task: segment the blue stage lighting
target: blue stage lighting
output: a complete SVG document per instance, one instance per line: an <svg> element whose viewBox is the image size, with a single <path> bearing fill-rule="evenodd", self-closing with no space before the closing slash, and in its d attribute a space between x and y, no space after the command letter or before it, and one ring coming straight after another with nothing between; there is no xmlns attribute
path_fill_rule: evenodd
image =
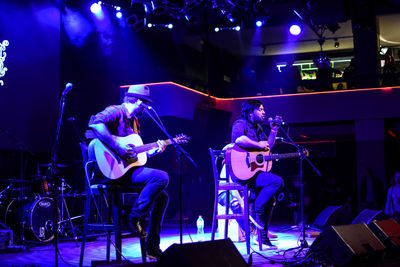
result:
<svg viewBox="0 0 400 267"><path fill-rule="evenodd" d="M236 31L240 31L241 27L240 26L236 26L235 29Z"/></svg>
<svg viewBox="0 0 400 267"><path fill-rule="evenodd" d="M93 14L97 14L101 12L102 9L101 4L97 3L93 3L90 8L90 9Z"/></svg>
<svg viewBox="0 0 400 267"><path fill-rule="evenodd" d="M219 27L215 27L214 30L215 32L219 32L220 28L219 30Z"/></svg>
<svg viewBox="0 0 400 267"><path fill-rule="evenodd" d="M118 19L122 18L122 12L118 11L119 12L115 12L117 13L115 14Z"/></svg>
<svg viewBox="0 0 400 267"><path fill-rule="evenodd" d="M256 26L259 27L261 27L263 25L263 21L261 20L257 20L256 22Z"/></svg>
<svg viewBox="0 0 400 267"><path fill-rule="evenodd" d="M302 30L300 26L296 24L292 24L294 25L291 25L289 30L291 34L296 36L300 34Z"/></svg>
<svg viewBox="0 0 400 267"><path fill-rule="evenodd" d="M149 28L151 28L153 26L152 23L148 23L147 26Z"/></svg>
<svg viewBox="0 0 400 267"><path fill-rule="evenodd" d="M170 29L174 28L173 27L173 24L171 22L170 25L169 23L167 27Z"/></svg>

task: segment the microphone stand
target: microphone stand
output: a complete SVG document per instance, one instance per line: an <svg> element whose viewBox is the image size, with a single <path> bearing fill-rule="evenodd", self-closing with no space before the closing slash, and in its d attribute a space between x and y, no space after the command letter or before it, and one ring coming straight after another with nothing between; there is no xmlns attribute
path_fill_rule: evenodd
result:
<svg viewBox="0 0 400 267"><path fill-rule="evenodd" d="M62 123L65 104L67 95L72 88L72 84L68 83L66 87L61 96L60 102L59 115L57 126L55 141L51 153L51 157L50 176L53 180L54 195L55 209L55 216L53 219L54 235L54 239L53 243L55 250L55 266L58 267L58 252L59 254L58 245L58 220L59 216L58 189L58 177L56 180L56 171L57 157L59 146L59 140L61 127Z"/></svg>
<svg viewBox="0 0 400 267"><path fill-rule="evenodd" d="M315 167L304 153L304 148L295 143L294 141L283 128L282 123L278 125L280 129L281 129L285 136L289 141L288 143L296 147L297 150L300 156L300 168L299 172L300 180L300 209L302 228L302 237L300 241L301 245L299 246L300 250L296 253L296 257L301 251L301 250L308 247L308 244L305 237L305 228L304 207L304 191L303 170L303 160L305 159L317 174L318 176L322 176L318 169Z"/></svg>
<svg viewBox="0 0 400 267"><path fill-rule="evenodd" d="M153 108L144 108L145 111L149 116L157 125L172 142L176 151L178 159L178 166L179 188L179 209L180 217L179 215L180 227L180 244L184 243L183 242L183 198L182 200L183 192L183 188L182 165L182 161L183 155L197 168L199 167L198 166L187 152L183 149L181 145L177 144L176 142L167 131L158 116L156 112ZM148 111L148 109L152 109L158 117L159 121Z"/></svg>

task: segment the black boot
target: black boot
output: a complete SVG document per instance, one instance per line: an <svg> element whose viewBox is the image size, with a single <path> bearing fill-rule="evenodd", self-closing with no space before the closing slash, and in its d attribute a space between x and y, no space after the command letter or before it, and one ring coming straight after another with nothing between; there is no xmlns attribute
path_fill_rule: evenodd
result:
<svg viewBox="0 0 400 267"><path fill-rule="evenodd" d="M276 203L276 200L274 196L267 202L267 203L263 209L263 210L260 217L261 217L261 221L263 224L263 228L265 229L260 230L261 232L262 243L270 247L275 247L277 246L273 245L269 239L268 234L269 225L271 220L273 210Z"/></svg>

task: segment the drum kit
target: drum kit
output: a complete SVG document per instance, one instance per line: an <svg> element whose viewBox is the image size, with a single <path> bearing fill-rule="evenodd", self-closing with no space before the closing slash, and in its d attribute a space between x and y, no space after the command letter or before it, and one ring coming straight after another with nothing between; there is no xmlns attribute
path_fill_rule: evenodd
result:
<svg viewBox="0 0 400 267"><path fill-rule="evenodd" d="M57 232L60 233L65 228L63 223L70 222L74 239L76 240L76 236L73 227L69 213L64 197L64 192L71 188L62 178L56 178L61 180L61 185L55 187L55 181L49 176L39 174L21 179L14 179L2 180L9 185L0 192L0 221L8 228L13 230L15 235L22 240L26 240L44 242L48 242L53 240L55 232L54 222L55 216L55 207L54 194L56 189L61 203L59 206L59 218L57 218ZM49 168L51 164L39 164L39 168ZM69 167L58 163L55 168L59 169ZM68 219L64 220L64 206Z"/></svg>

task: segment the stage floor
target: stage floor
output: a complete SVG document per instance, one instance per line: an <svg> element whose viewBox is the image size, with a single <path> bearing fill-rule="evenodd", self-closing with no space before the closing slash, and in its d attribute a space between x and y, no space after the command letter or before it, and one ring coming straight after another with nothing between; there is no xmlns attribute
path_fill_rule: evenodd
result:
<svg viewBox="0 0 400 267"><path fill-rule="evenodd" d="M277 234L277 238L270 240L278 248L259 251L258 246L252 242L251 246L254 251L252 261L253 266L292 266L301 261L308 250L307 248L301 250L296 249L300 244L301 232L298 228L285 225L276 225L271 225L271 231ZM8 266L12 267L27 266L31 267L36 266L55 266L55 251L52 243L41 243L37 245L28 244L25 250L13 252L0 251L0 266ZM59 246L60 255L58 258L58 266L78 266L80 253L80 242L76 243L74 240L64 241L59 242ZM99 236L93 241L88 241L86 245L84 261L84 266L91 266L93 261L98 261L105 260L106 250L106 236ZM138 238L124 238L122 241L123 253L123 257L131 263L141 263L140 245ZM160 247L163 251L173 244L180 242L179 224L168 222L164 224ZM196 229L190 228L190 236L184 224L183 237L183 243L197 242ZM234 242L234 244L247 263L250 256L246 254L246 247L245 242ZM211 239L210 229L206 229L205 237L207 241ZM307 242L310 246L315 239L307 237ZM115 251L112 246L111 253L113 259L115 259ZM306 233L315 233L315 230L307 230ZM394 266L400 266L398 261L393 267ZM149 259L148 262L156 263Z"/></svg>
<svg viewBox="0 0 400 267"><path fill-rule="evenodd" d="M285 231L286 225L272 225L271 229L278 237L271 240L273 244L277 246L277 249L264 250L260 252L257 245L252 242L251 246L256 252L253 256L253 266L282 266L280 263L270 264L270 260L262 257L263 256L273 259L276 261L285 260L292 261L297 249L284 253L285 250L299 246L299 239L302 233L297 229L292 229ZM41 243L37 245L27 244L26 249L22 251L11 252L1 251L0 256L0 260L1 266L55 266L55 251L52 242L48 243ZM60 253L58 260L58 266L78 266L80 253L80 242L70 241L60 241L58 246ZM91 266L91 261L96 261L105 260L106 248L106 236L99 236L94 241L90 241L86 243L84 262L84 266ZM173 244L180 243L179 224L169 222L164 224L160 247L163 251ZM122 241L123 253L123 257L133 263L141 263L140 245L138 238L124 238ZM197 242L196 229L192 228L189 235L184 224L183 237L183 243ZM246 247L245 242L234 242L234 244L247 263L250 255L246 255ZM206 229L205 240L211 240L210 229ZM308 245L311 245L314 238L307 238ZM112 259L115 259L115 251L112 247ZM307 251L305 248L301 254Z"/></svg>

